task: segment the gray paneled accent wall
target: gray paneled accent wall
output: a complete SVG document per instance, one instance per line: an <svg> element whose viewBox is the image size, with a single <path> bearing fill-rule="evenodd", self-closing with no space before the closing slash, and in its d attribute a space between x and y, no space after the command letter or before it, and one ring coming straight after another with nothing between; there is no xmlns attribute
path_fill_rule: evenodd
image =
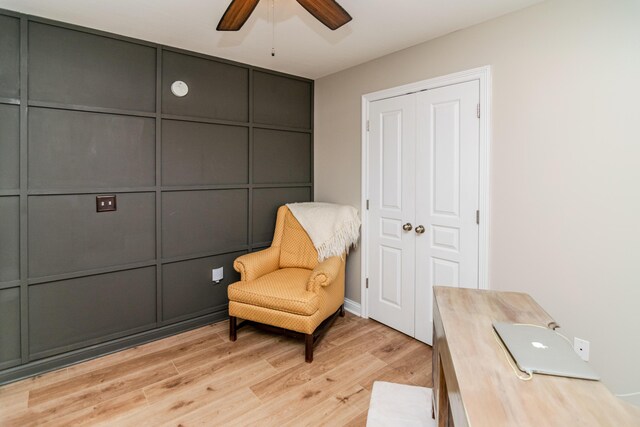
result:
<svg viewBox="0 0 640 427"><path fill-rule="evenodd" d="M0 283L5 283L15 281L20 279L20 215L20 202L19 197L15 196L0 197Z"/></svg>
<svg viewBox="0 0 640 427"><path fill-rule="evenodd" d="M28 88L29 100L76 106L114 108L132 111L155 112L156 48L152 47L57 26L28 21Z"/></svg>
<svg viewBox="0 0 640 427"><path fill-rule="evenodd" d="M249 128L244 126L235 126L172 120L162 120L162 183L167 186L206 185L213 182L219 184L249 184Z"/></svg>
<svg viewBox="0 0 640 427"><path fill-rule="evenodd" d="M5 98L19 98L20 89L20 19L15 17L0 15L0 57L3 61L0 61L0 97Z"/></svg>
<svg viewBox="0 0 640 427"><path fill-rule="evenodd" d="M240 277L232 268L235 257L268 245L272 237L277 207L283 203L312 200L313 153L313 81L217 58L11 12L0 10L0 384L225 318L227 313L226 287ZM117 211L96 213L97 195L116 195ZM186 97L173 96L169 86L178 79L190 86ZM211 268L225 267L225 279L217 285L211 281Z"/></svg>
<svg viewBox="0 0 640 427"><path fill-rule="evenodd" d="M31 279L57 275L64 273L80 272L98 268L122 265L155 259L155 193L117 193L117 212L96 213L95 194L40 195L29 198L28 222L28 241L29 275Z"/></svg>
<svg viewBox="0 0 640 427"><path fill-rule="evenodd" d="M11 366L16 363L14 361L19 360L21 352L20 345L20 329L16 327L20 322L20 289L16 287L8 289L0 289L0 335L2 338L2 346L0 346L0 369Z"/></svg>
<svg viewBox="0 0 640 427"><path fill-rule="evenodd" d="M15 105L0 104L0 190L4 190L19 189L19 183L20 149L19 144L20 124L19 115L20 115L19 106ZM0 61L0 68L2 66Z"/></svg>
<svg viewBox="0 0 640 427"><path fill-rule="evenodd" d="M29 143L28 164L29 189L58 189L140 187L151 187L155 185L155 119L151 118L90 112L82 112L48 108L30 108L28 122ZM51 161L63 159L63 164Z"/></svg>
<svg viewBox="0 0 640 427"><path fill-rule="evenodd" d="M168 51L163 53L162 62L162 110L164 114L244 122L249 122L249 76L252 71L248 67L215 61L202 57ZM187 97L175 97L170 90L171 83L177 80L184 81L191 90Z"/></svg>

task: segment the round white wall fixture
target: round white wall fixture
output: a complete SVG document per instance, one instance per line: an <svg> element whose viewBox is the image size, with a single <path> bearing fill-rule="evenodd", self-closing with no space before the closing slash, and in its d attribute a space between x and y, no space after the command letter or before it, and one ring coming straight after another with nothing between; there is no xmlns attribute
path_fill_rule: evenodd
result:
<svg viewBox="0 0 640 427"><path fill-rule="evenodd" d="M174 81L171 86L171 91L175 96L179 97L183 97L187 94L189 89L187 84L185 82L181 81Z"/></svg>

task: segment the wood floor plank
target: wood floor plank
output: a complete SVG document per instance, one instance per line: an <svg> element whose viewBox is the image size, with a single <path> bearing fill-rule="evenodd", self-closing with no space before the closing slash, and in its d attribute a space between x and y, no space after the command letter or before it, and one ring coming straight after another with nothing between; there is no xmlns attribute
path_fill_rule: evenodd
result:
<svg viewBox="0 0 640 427"><path fill-rule="evenodd" d="M9 418L10 422L16 425L30 425L41 419L53 420L101 403L136 390L140 390L147 385L169 378L177 374L175 367L169 361L160 366L154 366L148 369L136 371L125 377L121 377L116 380L95 385L91 387L81 387L65 390L50 396L45 401L41 401L38 405L32 405L30 401L28 412Z"/></svg>
<svg viewBox="0 0 640 427"><path fill-rule="evenodd" d="M272 366L280 370L285 370L305 362L304 361L305 352L304 347L304 343L300 340L294 340L295 345L290 347L288 350L277 355L271 357L267 360ZM314 359L316 359L332 349L335 346L323 338L314 348Z"/></svg>
<svg viewBox="0 0 640 427"><path fill-rule="evenodd" d="M236 354L241 352L253 346L260 345L264 340L272 338L272 335L261 332L253 332L239 335L237 342L224 341L197 352L191 352L180 355L172 359L179 372L183 372L190 369L194 366L200 365L209 361L232 357Z"/></svg>
<svg viewBox="0 0 640 427"><path fill-rule="evenodd" d="M277 341L274 339L249 348L247 352L251 351L251 354L239 353L229 359L213 360L207 363L194 368L164 381L159 382L144 388L144 391L150 404L189 388L198 386L202 382L209 382L214 374L218 379L223 380L230 376L236 375L250 368L253 364L261 365L265 362L263 358L252 356L256 353L259 354L264 351L273 351L278 348L273 345ZM269 367L268 371L272 374L276 372L273 368ZM254 384L260 380L257 378L250 384Z"/></svg>
<svg viewBox="0 0 640 427"><path fill-rule="evenodd" d="M332 351L335 347L353 339L357 339L368 333L373 333L378 326L377 322L371 322L366 326L361 323L354 320L355 316L348 314L343 318L338 318L332 328L330 328L326 334L314 349L314 358L316 359L328 352ZM299 354L304 354L304 350L302 347L291 350L276 357L267 360L274 366L279 369L288 369L298 364L299 358Z"/></svg>
<svg viewBox="0 0 640 427"><path fill-rule="evenodd" d="M122 363L126 361L150 354L155 353L179 346L200 341L204 339L212 345L223 342L219 333L220 327L214 328L212 324L163 339L144 344L69 367L67 368L70 377L77 376L88 372Z"/></svg>
<svg viewBox="0 0 640 427"><path fill-rule="evenodd" d="M229 395L231 390L238 388L245 388L254 382L259 381L274 373L275 369L263 360L256 362L233 371L226 371L217 375L206 375L178 390L172 389L169 393L164 393L160 399L154 403L150 404L148 410L143 413L138 413L124 419L117 420L117 425L138 427L147 426L157 426L174 420L211 403L217 401L224 401ZM148 396L149 389L144 391Z"/></svg>
<svg viewBox="0 0 640 427"><path fill-rule="evenodd" d="M8 425L9 419L17 414L25 414L28 410L28 400L29 390L14 391L11 394L7 393L0 397L0 426Z"/></svg>
<svg viewBox="0 0 640 427"><path fill-rule="evenodd" d="M364 353L370 345L380 342L385 338L381 333L374 333L369 336L368 341L360 340L355 340L334 348L329 352L317 356L312 364L301 362L288 369L280 371L279 373L251 387L252 391L261 399L267 396L276 396L284 393L290 389L295 388L311 380Z"/></svg>
<svg viewBox="0 0 640 427"><path fill-rule="evenodd" d="M411 382L408 376L404 373L395 369L392 367L387 365L382 369L362 379L359 383L359 385L368 390L371 391L373 386L373 382L377 381L381 381L404 384L417 385Z"/></svg>
<svg viewBox="0 0 640 427"><path fill-rule="evenodd" d="M139 410L144 410L147 406L147 400L141 388L133 391L82 409L54 419L43 424L48 427L59 426L70 426L93 425L103 422L109 422L115 417L121 417Z"/></svg>
<svg viewBox="0 0 640 427"><path fill-rule="evenodd" d="M361 377L368 375L384 366L383 362L367 353L354 358L352 363L338 366L325 374L286 393L275 397L267 396L261 400L264 404L246 413L238 419L239 423L262 425L277 425L290 421L298 415L328 398L339 391L357 383Z"/></svg>
<svg viewBox="0 0 640 427"><path fill-rule="evenodd" d="M370 397L370 392L358 385L354 385L330 397L302 413L297 415L291 420L283 425L291 427L303 426L308 427L344 425L368 408Z"/></svg>
<svg viewBox="0 0 640 427"><path fill-rule="evenodd" d="M410 381L414 384L426 387L431 385L428 383L431 376L431 365L432 363L431 354L427 349L427 345L417 345L414 349L408 352L405 357L396 360L389 365L391 367L400 372Z"/></svg>
<svg viewBox="0 0 640 427"><path fill-rule="evenodd" d="M0 426L62 425L146 426L271 425L300 425L365 426L372 382L379 380L425 386L431 385L431 348L377 322L347 314L346 318L338 318L315 348L313 364L304 363L304 346L301 341L261 331L251 327L242 328L235 343L228 340L228 321L217 323L29 379L0 387Z"/></svg>
<svg viewBox="0 0 640 427"><path fill-rule="evenodd" d="M410 337L400 333L396 333L391 336L389 340L377 348L372 350L371 354L375 356L389 364L408 356L410 352L417 348L426 346L424 344Z"/></svg>
<svg viewBox="0 0 640 427"><path fill-rule="evenodd" d="M61 369L49 372L12 383L6 385L0 386L0 402L6 396L10 395L13 393L17 393L52 384L68 379L69 375L67 367Z"/></svg>
<svg viewBox="0 0 640 427"><path fill-rule="evenodd" d="M328 332L325 338L331 343L335 345L339 345L358 337L359 337L383 328L380 323L373 321L369 321L365 322L355 322L349 325L344 328Z"/></svg>
<svg viewBox="0 0 640 427"><path fill-rule="evenodd" d="M255 407L260 405L260 400L251 392L249 388L240 388L226 395L224 399L215 400L170 421L161 425L168 427L173 426L191 427L196 426L213 426L230 425L243 413L250 407Z"/></svg>
<svg viewBox="0 0 640 427"><path fill-rule="evenodd" d="M29 406L36 406L69 390L80 389L116 380L121 377L146 369L157 364L162 365L166 364L167 360L171 360L183 354L190 354L201 350L205 350L221 342L220 336L215 336L198 339L139 357L125 361L121 363L90 371L85 374L74 376L65 380L31 390L29 401Z"/></svg>
<svg viewBox="0 0 640 427"><path fill-rule="evenodd" d="M343 427L365 427L366 425L367 417L368 413L368 409L363 411L355 417L348 421Z"/></svg>

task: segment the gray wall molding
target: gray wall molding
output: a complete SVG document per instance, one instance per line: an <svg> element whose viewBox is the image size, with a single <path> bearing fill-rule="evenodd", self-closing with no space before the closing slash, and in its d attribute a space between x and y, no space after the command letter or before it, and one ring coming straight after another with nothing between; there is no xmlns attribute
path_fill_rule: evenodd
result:
<svg viewBox="0 0 640 427"><path fill-rule="evenodd" d="M226 318L227 312L226 286L238 277L231 267L235 256L269 246L277 208L281 203L313 200L313 80L127 37L0 9L0 37L0 153L3 157L0 185L0 223L0 258L0 384L23 378ZM115 213L95 213L95 195L115 193L119 207ZM175 78L188 82L191 94L176 99L167 88ZM215 287L210 280L210 268L225 266L225 280ZM127 299L138 301L139 310L125 307Z"/></svg>

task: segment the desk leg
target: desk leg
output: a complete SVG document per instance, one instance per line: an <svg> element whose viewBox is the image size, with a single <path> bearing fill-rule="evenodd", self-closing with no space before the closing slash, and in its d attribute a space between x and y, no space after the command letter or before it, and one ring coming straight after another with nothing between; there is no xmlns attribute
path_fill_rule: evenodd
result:
<svg viewBox="0 0 640 427"><path fill-rule="evenodd" d="M438 392L437 409L438 407L437 416L438 414L437 423L438 427L447 427L451 425L450 420L450 408L446 384L446 377L445 379L443 368L440 360L438 360L439 382L438 388Z"/></svg>
<svg viewBox="0 0 640 427"><path fill-rule="evenodd" d="M435 325L433 329L432 364L432 418L436 419L438 409L437 406L437 400L438 396L437 392L439 385L439 379L438 377L439 369L436 368L439 366L439 362L437 342L436 336Z"/></svg>
<svg viewBox="0 0 640 427"><path fill-rule="evenodd" d="M450 408L447 391L446 381L440 356L438 343L441 338L436 335L435 325L434 324L433 335L432 370L433 389L432 390L432 418L436 419L438 427L447 427L451 424Z"/></svg>
<svg viewBox="0 0 640 427"><path fill-rule="evenodd" d="M437 413L437 392L439 384L438 373L439 359L437 355L438 354L437 339L436 335L435 326L434 326L433 330L432 361L432 418L436 419Z"/></svg>

